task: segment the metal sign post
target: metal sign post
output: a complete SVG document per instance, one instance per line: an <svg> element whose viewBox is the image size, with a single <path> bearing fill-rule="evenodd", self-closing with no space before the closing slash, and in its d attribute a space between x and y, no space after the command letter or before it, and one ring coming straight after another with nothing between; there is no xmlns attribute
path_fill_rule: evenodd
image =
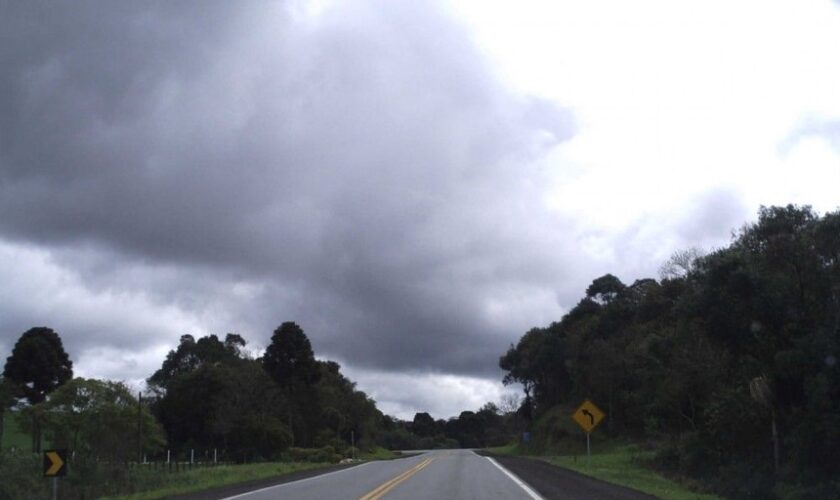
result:
<svg viewBox="0 0 840 500"><path fill-rule="evenodd" d="M587 458L587 463L588 465L591 461L591 457L590 438L590 433L586 432L586 438Z"/></svg>
<svg viewBox="0 0 840 500"><path fill-rule="evenodd" d="M67 475L67 461L68 453L65 448L60 450L45 450L43 457L43 473L44 477L52 478L52 496L53 500L57 500L58 496L58 478Z"/></svg>

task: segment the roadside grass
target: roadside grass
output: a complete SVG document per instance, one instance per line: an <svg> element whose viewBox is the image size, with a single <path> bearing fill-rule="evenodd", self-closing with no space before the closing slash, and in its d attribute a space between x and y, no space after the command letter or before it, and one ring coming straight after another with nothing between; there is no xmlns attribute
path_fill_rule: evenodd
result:
<svg viewBox="0 0 840 500"><path fill-rule="evenodd" d="M298 471L328 467L336 464L323 462L272 462L238 465L229 465L198 469L178 474L168 474L152 470L132 469L134 488L138 493L104 498L115 500L149 500L163 498L174 495L197 492L220 487L281 476ZM366 461L400 458L400 453L377 447L371 451L359 453L358 459Z"/></svg>
<svg viewBox="0 0 840 500"><path fill-rule="evenodd" d="M720 497L710 494L691 491L685 486L662 476L644 465L653 458L654 451L640 449L634 445L617 446L606 452L593 454L589 460L585 455L579 456L550 456L542 458L549 462L604 481L629 487L658 497L667 500L720 500Z"/></svg>
<svg viewBox="0 0 840 500"><path fill-rule="evenodd" d="M2 442L0 442L0 450L9 450L13 447L19 449L27 449L27 447L31 447L31 440L28 434L22 432L17 424L15 416L12 412L7 412L4 417L3 422Z"/></svg>
<svg viewBox="0 0 840 500"><path fill-rule="evenodd" d="M374 460L388 460L403 457L402 453L393 451L380 447L376 447L370 451L364 452L359 453L357 458L363 460L367 461Z"/></svg>
<svg viewBox="0 0 840 500"><path fill-rule="evenodd" d="M509 456L520 456L524 455L521 451L518 444L512 444L503 446L486 448L486 450L492 454L496 455Z"/></svg>
<svg viewBox="0 0 840 500"><path fill-rule="evenodd" d="M643 450L634 444L603 443L602 449L592 454L591 459L587 459L585 452L573 455L567 454L561 455L549 454L541 456L533 456L516 444L487 449L489 452L500 455L517 456L531 456L585 475L611 483L628 487L667 500L720 500L720 497L710 494L691 491L686 486L658 474L646 465L656 453L651 450Z"/></svg>
<svg viewBox="0 0 840 500"><path fill-rule="evenodd" d="M280 463L276 462L238 465L227 465L208 468L202 468L178 474L169 474L159 471L144 471L137 473L135 487L139 492L134 494L109 497L103 497L112 500L150 500L164 498L168 496L196 492L251 481L276 477L299 471L326 467L334 465L329 463L293 462ZM133 470L133 474L139 471Z"/></svg>

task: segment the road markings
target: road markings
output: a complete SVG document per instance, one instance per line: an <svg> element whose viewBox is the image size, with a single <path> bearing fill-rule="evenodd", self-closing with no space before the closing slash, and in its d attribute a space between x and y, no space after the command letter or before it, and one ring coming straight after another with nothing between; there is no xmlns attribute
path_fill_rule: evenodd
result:
<svg viewBox="0 0 840 500"><path fill-rule="evenodd" d="M498 463L491 457L485 457L494 465L500 470L504 473L512 480L529 495L532 499L537 500L543 500L541 496L536 492L532 488L522 481L512 473Z"/></svg>
<svg viewBox="0 0 840 500"><path fill-rule="evenodd" d="M222 500L232 500L246 497L253 494L273 489L281 488L287 486L306 482L324 478L328 476L340 474L351 470L355 470L371 464L373 462L366 462L361 464L336 471L318 475L298 480L262 488L250 491L221 499Z"/></svg>
<svg viewBox="0 0 840 500"><path fill-rule="evenodd" d="M379 486L359 499L360 500L377 500L383 497L387 493L400 484L408 479L431 463L434 459L434 456L426 459L418 464Z"/></svg>

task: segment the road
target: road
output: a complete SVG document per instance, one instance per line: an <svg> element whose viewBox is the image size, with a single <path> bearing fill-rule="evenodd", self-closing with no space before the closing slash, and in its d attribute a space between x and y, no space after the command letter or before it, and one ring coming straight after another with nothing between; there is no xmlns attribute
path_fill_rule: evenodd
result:
<svg viewBox="0 0 840 500"><path fill-rule="evenodd" d="M395 460L370 462L354 467L302 480L269 487L247 493L229 497L228 500L309 499L313 500L346 499L375 500L382 498L390 500L441 499L532 500L542 498L490 458L480 456L469 450L442 450L425 452L413 457Z"/></svg>

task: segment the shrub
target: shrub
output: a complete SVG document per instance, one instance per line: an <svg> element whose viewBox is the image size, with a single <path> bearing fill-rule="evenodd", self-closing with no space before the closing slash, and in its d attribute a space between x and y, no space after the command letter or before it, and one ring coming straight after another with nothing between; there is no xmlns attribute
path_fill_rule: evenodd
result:
<svg viewBox="0 0 840 500"><path fill-rule="evenodd" d="M49 482L44 479L41 473L42 459L39 454L16 454L0 451L0 495L0 499L37 498L49 498Z"/></svg>

